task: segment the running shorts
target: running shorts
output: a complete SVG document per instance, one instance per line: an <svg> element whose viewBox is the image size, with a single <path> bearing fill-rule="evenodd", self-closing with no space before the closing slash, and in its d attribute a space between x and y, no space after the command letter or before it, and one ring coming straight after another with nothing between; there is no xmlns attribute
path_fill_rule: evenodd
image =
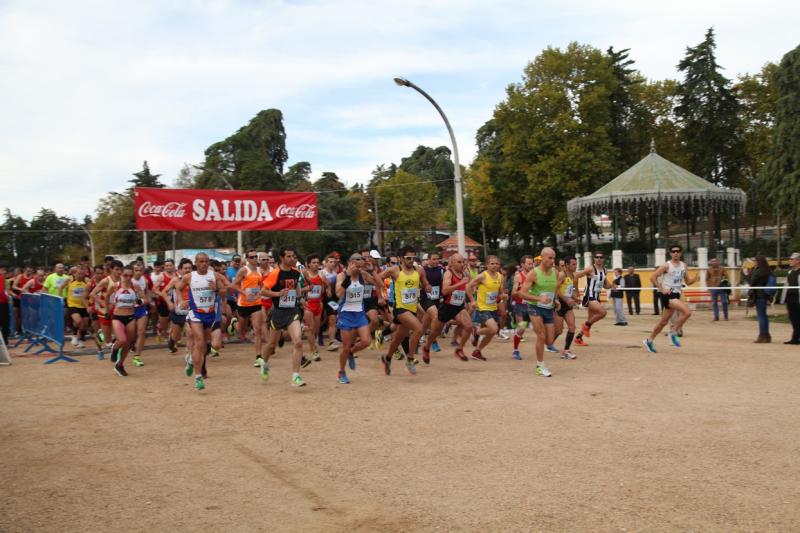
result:
<svg viewBox="0 0 800 533"><path fill-rule="evenodd" d="M179 314L174 312L170 312L170 321L174 324L178 326L184 326L187 315L183 314Z"/></svg>
<svg viewBox="0 0 800 533"><path fill-rule="evenodd" d="M166 302L159 300L156 305L156 307L157 313L159 317L168 317L170 313L169 308Z"/></svg>
<svg viewBox="0 0 800 533"><path fill-rule="evenodd" d="M659 291L658 296L663 309L670 309L670 300L680 299L680 293L671 293L667 295L660 292Z"/></svg>
<svg viewBox="0 0 800 533"><path fill-rule="evenodd" d="M369 322L364 311L339 311L336 324L337 328L343 331L352 331L369 324Z"/></svg>
<svg viewBox="0 0 800 533"><path fill-rule="evenodd" d="M554 324L554 310L551 308L544 308L536 306L529 306L529 313L531 317L536 317L541 318L544 324Z"/></svg>
<svg viewBox="0 0 800 533"><path fill-rule="evenodd" d="M124 325L122 326L126 326L130 323L135 319L135 315L125 315L121 316L116 314L113 316L113 320L121 322Z"/></svg>
<svg viewBox="0 0 800 533"><path fill-rule="evenodd" d="M81 318L86 318L89 316L87 311L86 308L76 307L68 307L68 313L69 315L76 314L80 315Z"/></svg>
<svg viewBox="0 0 800 533"><path fill-rule="evenodd" d="M285 309L272 307L273 308L269 316L269 327L273 330L282 330L288 328L291 323L295 321L300 321L301 315L302 315L301 310L297 307L289 308Z"/></svg>
<svg viewBox="0 0 800 533"><path fill-rule="evenodd" d="M437 317L439 321L445 324L454 319L460 312L464 310L464 306L456 306L448 304L443 303L438 309L438 313Z"/></svg>
<svg viewBox="0 0 800 533"><path fill-rule="evenodd" d="M262 310L262 306L259 304L255 305L249 306L238 306L238 311L239 317L243 319L248 318L255 313Z"/></svg>
<svg viewBox="0 0 800 533"><path fill-rule="evenodd" d="M497 310L491 311L480 311L476 310L473 316L473 323L481 325L484 325L488 320L493 319L497 323L499 323L499 313Z"/></svg>

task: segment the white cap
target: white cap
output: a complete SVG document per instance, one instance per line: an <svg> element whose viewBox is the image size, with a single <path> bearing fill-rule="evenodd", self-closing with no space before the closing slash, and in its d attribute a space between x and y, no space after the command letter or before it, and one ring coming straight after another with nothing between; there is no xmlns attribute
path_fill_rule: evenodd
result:
<svg viewBox="0 0 800 533"><path fill-rule="evenodd" d="M374 249L370 251L370 257L376 259L380 259L381 257L380 253L376 250Z"/></svg>
<svg viewBox="0 0 800 533"><path fill-rule="evenodd" d="M795 252L791 254L790 259L800 259L800 252Z"/></svg>

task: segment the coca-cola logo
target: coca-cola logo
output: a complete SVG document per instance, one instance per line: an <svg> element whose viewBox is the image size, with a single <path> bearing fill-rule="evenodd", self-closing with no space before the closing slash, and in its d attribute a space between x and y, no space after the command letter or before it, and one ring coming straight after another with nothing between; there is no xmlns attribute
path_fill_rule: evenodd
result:
<svg viewBox="0 0 800 533"><path fill-rule="evenodd" d="M300 218L311 219L316 217L316 206L313 204L302 204L298 206L288 206L285 204L281 204L276 211L276 217L281 218Z"/></svg>
<svg viewBox="0 0 800 533"><path fill-rule="evenodd" d="M140 205L138 212L138 216L143 218L150 217L173 218L183 218L185 214L186 203L174 202L169 202L165 204L154 204L149 201L146 201Z"/></svg>

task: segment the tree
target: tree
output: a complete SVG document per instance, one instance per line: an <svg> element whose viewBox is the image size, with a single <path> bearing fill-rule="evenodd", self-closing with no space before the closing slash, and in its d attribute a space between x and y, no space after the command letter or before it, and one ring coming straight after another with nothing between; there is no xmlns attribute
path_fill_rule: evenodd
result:
<svg viewBox="0 0 800 533"><path fill-rule="evenodd" d="M404 171L430 181L434 184L437 191L436 202L439 207L454 197L454 165L451 159L451 150L445 146L434 148L419 145L409 157L402 158L399 168Z"/></svg>
<svg viewBox="0 0 800 533"><path fill-rule="evenodd" d="M775 123L770 152L770 157L760 181L764 185L759 189L764 191L776 209L790 217L794 237L793 246L800 246L800 177L800 46L784 55L773 77L777 99L775 110Z"/></svg>
<svg viewBox="0 0 800 533"><path fill-rule="evenodd" d="M196 177L197 188L227 188L228 183L236 190L286 190L283 178L283 169L288 157L285 143L286 139L281 110L269 109L260 112L245 126L224 140L216 143L207 148L201 174Z"/></svg>
<svg viewBox="0 0 800 533"><path fill-rule="evenodd" d="M644 83L644 78L639 72L631 67L635 62L629 58L629 49L615 51L613 47L609 47L606 53L615 82L610 93L610 112L609 139L620 155L615 173L620 173L637 162L639 158L634 148L636 133L634 129L634 117L638 103L633 95L637 85Z"/></svg>
<svg viewBox="0 0 800 533"><path fill-rule="evenodd" d="M715 56L716 44L712 27L706 33L704 41L694 47L687 47L686 54L678 65L679 71L684 73L684 80L679 87L679 103L675 111L680 120L683 143L689 158L688 170L721 186L732 187L741 186L741 145L737 136L739 106L729 80L722 75Z"/></svg>
<svg viewBox="0 0 800 533"><path fill-rule="evenodd" d="M160 174L155 175L151 173L148 163L144 160L143 164L143 168L140 172L133 173L134 179L129 180L133 188L138 187L148 187L163 188L164 186L159 180Z"/></svg>
<svg viewBox="0 0 800 533"><path fill-rule="evenodd" d="M10 209L6 208L4 212L4 220L0 227L0 262L7 265L33 266L34 255L32 249L31 234L28 234L29 226L26 220L19 216L13 215Z"/></svg>
<svg viewBox="0 0 800 533"><path fill-rule="evenodd" d="M439 212L436 208L436 187L428 180L398 169L393 176L385 180L378 190L378 204L382 225L391 231L384 238L384 242L393 242L396 246L403 242L410 242L422 244L426 242L425 235L418 230L435 227Z"/></svg>
<svg viewBox="0 0 800 533"><path fill-rule="evenodd" d="M291 165L284 176L284 181L288 191L309 191L313 189L311 181L312 168L310 162L302 161Z"/></svg>

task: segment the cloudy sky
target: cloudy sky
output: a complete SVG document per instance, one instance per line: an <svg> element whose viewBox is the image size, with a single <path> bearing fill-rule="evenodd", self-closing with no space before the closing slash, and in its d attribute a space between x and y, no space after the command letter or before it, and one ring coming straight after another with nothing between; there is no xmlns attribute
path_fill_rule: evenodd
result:
<svg viewBox="0 0 800 533"><path fill-rule="evenodd" d="M307 1L112 1L0 0L0 207L29 218L44 206L73 217L93 214L99 198L109 191L122 190L144 159L170 185L184 163L201 163L204 148L236 131L262 109L275 108L283 111L290 162L310 161L315 175L333 170L348 184L365 181L378 163L398 162L418 145L450 144L444 127L432 107L413 90L396 87L391 78L403 75L425 89L442 105L454 126L464 164L474 157L474 133L503 98L506 85L520 79L523 66L547 46L565 47L571 40L600 47L630 48L639 69L650 79L677 77L675 67L688 45L698 44L709 26L716 27L719 59L729 77L758 71L765 62L778 60L797 44L800 2L769 0L759 2L676 0L670 2L614 1L405 1L401 2Z"/></svg>

